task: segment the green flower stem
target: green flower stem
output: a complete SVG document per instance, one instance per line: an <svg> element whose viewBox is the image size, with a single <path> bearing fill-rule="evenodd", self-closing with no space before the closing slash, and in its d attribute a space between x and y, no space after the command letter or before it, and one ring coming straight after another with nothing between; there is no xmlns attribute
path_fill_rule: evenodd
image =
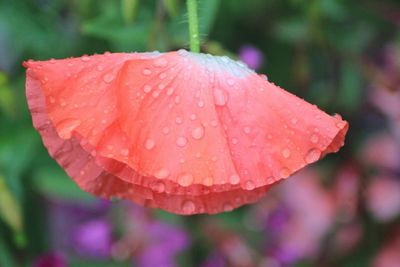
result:
<svg viewBox="0 0 400 267"><path fill-rule="evenodd" d="M197 4L197 0L187 0L188 20L189 26L190 46L190 50L193 52L199 53L200 51L199 27L198 25Z"/></svg>

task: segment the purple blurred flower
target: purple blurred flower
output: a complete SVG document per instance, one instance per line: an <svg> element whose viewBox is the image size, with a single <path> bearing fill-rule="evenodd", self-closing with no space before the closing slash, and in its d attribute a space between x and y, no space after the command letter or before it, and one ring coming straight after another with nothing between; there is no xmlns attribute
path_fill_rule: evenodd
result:
<svg viewBox="0 0 400 267"><path fill-rule="evenodd" d="M240 60L247 64L249 68L256 70L260 68L262 66L263 60L263 55L261 51L257 48L251 45L246 45L241 48L239 52L239 56Z"/></svg>
<svg viewBox="0 0 400 267"><path fill-rule="evenodd" d="M97 258L105 258L110 255L110 251L112 239L111 237L112 227L107 221L100 219L97 220L92 220L83 224L79 225L75 230L73 234L73 239L74 247L77 252L82 255L89 256Z"/></svg>
<svg viewBox="0 0 400 267"><path fill-rule="evenodd" d="M146 231L148 238L147 243L140 254L138 258L138 266L143 267L169 267L176 266L175 259L175 255L179 252L184 249L188 246L189 242L188 236L184 230L174 226L165 223L159 222L153 222L147 225L144 230Z"/></svg>
<svg viewBox="0 0 400 267"><path fill-rule="evenodd" d="M380 177L374 177L369 184L366 194L367 200L367 207L377 220L382 221L388 221L394 218L400 214L400 182L394 177L378 176Z"/></svg>
<svg viewBox="0 0 400 267"><path fill-rule="evenodd" d="M35 260L32 265L32 267L65 267L68 265L67 264L64 259L60 254L56 253L47 253L49 254L42 255L36 259Z"/></svg>

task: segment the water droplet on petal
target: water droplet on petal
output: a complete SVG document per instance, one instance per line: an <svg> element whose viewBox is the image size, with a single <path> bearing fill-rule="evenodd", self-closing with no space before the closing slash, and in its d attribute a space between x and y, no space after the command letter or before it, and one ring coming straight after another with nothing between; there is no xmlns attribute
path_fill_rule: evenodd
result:
<svg viewBox="0 0 400 267"><path fill-rule="evenodd" d="M247 126L243 128L244 133L249 134L251 132L251 128Z"/></svg>
<svg viewBox="0 0 400 267"><path fill-rule="evenodd" d="M200 100L197 105L199 105L197 106L201 108L204 107L204 102Z"/></svg>
<svg viewBox="0 0 400 267"><path fill-rule="evenodd" d="M289 158L291 154L290 150L287 148L286 148L282 150L282 156L285 158Z"/></svg>
<svg viewBox="0 0 400 267"><path fill-rule="evenodd" d="M182 203L182 212L185 214L190 215L188 214L193 214L195 212L196 208L196 207L194 202L190 200L187 200Z"/></svg>
<svg viewBox="0 0 400 267"><path fill-rule="evenodd" d="M56 100L55 97L51 96L49 97L49 101L51 104L55 103Z"/></svg>
<svg viewBox="0 0 400 267"><path fill-rule="evenodd" d="M178 183L182 186L186 187L192 184L193 180L193 176L191 174L187 173L184 174L178 177Z"/></svg>
<svg viewBox="0 0 400 267"><path fill-rule="evenodd" d="M201 139L204 135L204 130L203 126L199 126L197 127L194 129L193 129L192 133L192 137L197 140Z"/></svg>
<svg viewBox="0 0 400 267"><path fill-rule="evenodd" d="M153 98L157 98L159 96L159 92L155 91L153 91L152 96Z"/></svg>
<svg viewBox="0 0 400 267"><path fill-rule="evenodd" d="M143 88L144 93L149 93L152 89L153 88L149 85L145 85Z"/></svg>
<svg viewBox="0 0 400 267"><path fill-rule="evenodd" d="M211 186L213 183L213 177L206 177L205 179L204 177L203 184L206 186Z"/></svg>
<svg viewBox="0 0 400 267"><path fill-rule="evenodd" d="M249 180L247 180L244 184L245 189L248 190L253 190L255 187L255 185L253 181Z"/></svg>
<svg viewBox="0 0 400 267"><path fill-rule="evenodd" d="M165 58L161 57L162 58L157 58L153 61L153 65L156 67L166 67L168 65L168 61Z"/></svg>
<svg viewBox="0 0 400 267"><path fill-rule="evenodd" d="M232 144L237 144L238 143L238 139L236 138L232 138L231 140Z"/></svg>
<svg viewBox="0 0 400 267"><path fill-rule="evenodd" d="M211 126L213 127L217 127L218 123L217 120L212 120L210 123Z"/></svg>
<svg viewBox="0 0 400 267"><path fill-rule="evenodd" d="M129 150L127 149L121 149L120 154L123 156L128 156L129 152Z"/></svg>
<svg viewBox="0 0 400 267"><path fill-rule="evenodd" d="M228 97L225 91L224 91L220 89L215 89L214 92L214 97L215 105L219 106L223 106L227 103L227 99Z"/></svg>
<svg viewBox="0 0 400 267"><path fill-rule="evenodd" d="M228 202L226 202L225 204L224 202L223 209L225 212L232 211L233 210L233 206Z"/></svg>
<svg viewBox="0 0 400 267"><path fill-rule="evenodd" d="M318 160L319 159L321 155L321 151L315 148L314 148L310 150L309 150L306 155L305 158L306 163L310 163L309 164L314 162Z"/></svg>
<svg viewBox="0 0 400 267"><path fill-rule="evenodd" d="M298 121L298 119L296 118L292 118L291 120L292 124L296 124Z"/></svg>
<svg viewBox="0 0 400 267"><path fill-rule="evenodd" d="M178 124L182 124L183 120L181 117L176 117L175 122Z"/></svg>
<svg viewBox="0 0 400 267"><path fill-rule="evenodd" d="M95 68L99 71L103 71L104 69L105 68L101 65L99 65Z"/></svg>
<svg viewBox="0 0 400 267"><path fill-rule="evenodd" d="M233 86L235 84L235 80L231 79L228 79L227 82L228 85Z"/></svg>
<svg viewBox="0 0 400 267"><path fill-rule="evenodd" d="M145 142L145 147L148 151L149 150L153 149L155 145L155 141L151 139L147 139Z"/></svg>
<svg viewBox="0 0 400 267"><path fill-rule="evenodd" d="M311 142L315 144L316 143L320 140L319 139L318 135L314 134L312 134L310 140Z"/></svg>
<svg viewBox="0 0 400 267"><path fill-rule="evenodd" d="M67 139L71 138L71 135L72 131L76 129L81 123L81 121L79 120L70 119L66 119L57 124L57 128L56 126L59 136L63 139Z"/></svg>
<svg viewBox="0 0 400 267"><path fill-rule="evenodd" d="M189 120L193 120L192 121L196 119L197 115L196 117L196 114L191 114L189 118L191 119Z"/></svg>
<svg viewBox="0 0 400 267"><path fill-rule="evenodd" d="M85 55L81 57L81 61L86 62L90 61L90 57L86 55Z"/></svg>
<svg viewBox="0 0 400 267"><path fill-rule="evenodd" d="M176 97L175 95L174 102L177 104L181 103L180 102L180 97L178 94Z"/></svg>
<svg viewBox="0 0 400 267"><path fill-rule="evenodd" d="M148 76L152 74L152 71L149 69L145 68L145 70L144 68L142 72L143 74L144 75Z"/></svg>
<svg viewBox="0 0 400 267"><path fill-rule="evenodd" d="M169 134L170 131L168 127L164 127L162 130L163 133L165 134Z"/></svg>
<svg viewBox="0 0 400 267"><path fill-rule="evenodd" d="M229 181L231 184L235 184L234 185L239 183L240 181L240 177L236 174L234 174L229 177Z"/></svg>
<svg viewBox="0 0 400 267"><path fill-rule="evenodd" d="M106 83L111 83L114 79L115 78L114 74L110 73L108 73L103 76L103 81Z"/></svg>
<svg viewBox="0 0 400 267"><path fill-rule="evenodd" d="M280 170L280 176L284 179L289 177L290 175L290 170L288 168L284 167Z"/></svg>
<svg viewBox="0 0 400 267"><path fill-rule="evenodd" d="M154 175L155 177L159 179L163 179L167 178L170 174L170 173L167 169L163 168L162 168L157 171L156 172Z"/></svg>
<svg viewBox="0 0 400 267"><path fill-rule="evenodd" d="M345 127L346 123L343 121L339 121L341 122L336 123L336 126L341 129Z"/></svg>
<svg viewBox="0 0 400 267"><path fill-rule="evenodd" d="M60 102L59 100L60 104L60 106L65 107L67 104L65 99L64 98L60 98Z"/></svg>
<svg viewBox="0 0 400 267"><path fill-rule="evenodd" d="M175 89L171 87L167 89L166 94L167 95L169 96L173 94L174 90Z"/></svg>
<svg viewBox="0 0 400 267"><path fill-rule="evenodd" d="M178 55L179 55L183 57L185 57L190 53L186 50L184 49L180 49L177 51Z"/></svg>
<svg viewBox="0 0 400 267"><path fill-rule="evenodd" d="M182 137L178 137L176 141L176 143L179 147L183 147L187 144L187 140L186 138L181 136Z"/></svg>
<svg viewBox="0 0 400 267"><path fill-rule="evenodd" d="M154 182L151 186L152 190L153 190L158 193L163 193L165 190L165 185L164 183L160 181L158 181Z"/></svg>

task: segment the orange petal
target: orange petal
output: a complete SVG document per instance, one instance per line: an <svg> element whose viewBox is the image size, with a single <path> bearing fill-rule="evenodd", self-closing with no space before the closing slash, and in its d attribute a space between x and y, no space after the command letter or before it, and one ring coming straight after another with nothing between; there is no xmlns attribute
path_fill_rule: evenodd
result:
<svg viewBox="0 0 400 267"><path fill-rule="evenodd" d="M343 143L348 124L338 116L331 117L315 107L277 87L243 66L227 58L179 51L163 54L151 53L113 54L40 62L29 61L24 63L27 68L27 97L34 125L39 131L49 152L66 170L84 190L107 197L115 196L131 199L142 204L182 214L213 213L254 201L261 197L269 185L289 175L326 154L337 151Z"/></svg>

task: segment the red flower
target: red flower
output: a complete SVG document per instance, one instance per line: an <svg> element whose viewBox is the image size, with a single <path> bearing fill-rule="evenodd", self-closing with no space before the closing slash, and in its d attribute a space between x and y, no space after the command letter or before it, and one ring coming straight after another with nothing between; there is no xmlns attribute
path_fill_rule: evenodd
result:
<svg viewBox="0 0 400 267"><path fill-rule="evenodd" d="M156 53L117 53L58 60L24 62L24 66L28 68L26 86L28 103L32 114L34 126L38 129L49 152L84 191L108 198L113 196L130 199L150 207L157 207L179 214L214 213L231 209L257 200L264 195L270 185L285 178L328 153L337 151L343 144L348 124L337 115L331 117L314 106L276 86L244 66L227 58L192 53L183 50L164 54Z"/></svg>

